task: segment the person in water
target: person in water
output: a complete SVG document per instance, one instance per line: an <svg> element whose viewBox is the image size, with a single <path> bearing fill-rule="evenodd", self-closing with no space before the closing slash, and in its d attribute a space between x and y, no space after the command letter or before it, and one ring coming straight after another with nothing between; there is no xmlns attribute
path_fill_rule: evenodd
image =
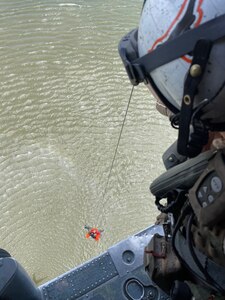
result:
<svg viewBox="0 0 225 300"><path fill-rule="evenodd" d="M88 231L85 236L86 238L90 238L90 237L94 239L95 241L99 241L101 237L102 233L105 230L100 230L94 227L92 227L85 225L84 227L87 231L88 229Z"/></svg>

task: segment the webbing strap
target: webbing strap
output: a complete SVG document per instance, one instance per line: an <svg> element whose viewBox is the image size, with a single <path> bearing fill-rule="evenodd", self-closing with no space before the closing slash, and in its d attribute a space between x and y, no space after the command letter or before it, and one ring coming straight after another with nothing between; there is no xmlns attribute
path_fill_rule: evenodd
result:
<svg viewBox="0 0 225 300"><path fill-rule="evenodd" d="M149 73L155 69L187 54L192 52L198 40L204 39L209 40L213 42L225 36L225 14L222 15L205 23L204 23L196 28L187 31L173 39L166 42L159 46L154 50L143 56L131 62L129 67L132 69L132 73L135 74L135 83L136 85L144 81L146 77L148 77Z"/></svg>
<svg viewBox="0 0 225 300"><path fill-rule="evenodd" d="M199 140L197 145L196 143L196 149L193 149L193 144L191 148L188 147L190 136L190 128L191 120L193 112L193 108L194 98L197 92L198 86L201 80L204 73L205 67L207 63L211 48L212 44L210 40L199 40L196 44L193 53L193 57L191 65L184 84L184 89L182 102L179 122L178 147L177 149L179 154L187 156L192 157L200 153L203 145L201 143L206 141L202 139L202 134L198 128L199 134ZM195 134L195 128L193 128L194 132Z"/></svg>

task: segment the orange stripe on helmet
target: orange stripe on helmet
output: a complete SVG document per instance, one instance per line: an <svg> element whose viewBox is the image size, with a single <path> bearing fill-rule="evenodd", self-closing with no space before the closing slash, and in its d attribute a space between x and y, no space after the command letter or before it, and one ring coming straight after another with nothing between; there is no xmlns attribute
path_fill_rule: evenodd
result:
<svg viewBox="0 0 225 300"><path fill-rule="evenodd" d="M176 23L180 17L182 13L183 12L188 0L184 0L178 13L175 18L170 25L166 32L160 37L156 40L152 46L148 51L149 52L150 52L156 48L157 44L161 43L169 34L173 27ZM199 0L198 6L197 7L198 17L194 25L195 28L199 26L201 23L203 16L202 3L203 5L204 0ZM189 57L185 56L182 57L182 59L188 63L191 63L192 61Z"/></svg>
<svg viewBox="0 0 225 300"><path fill-rule="evenodd" d="M183 11L185 7L188 0L184 0L183 4L182 4L180 9L177 15L165 33L155 41L153 45L148 51L149 52L151 52L157 45L158 44L162 42L169 34L171 30L179 18Z"/></svg>
<svg viewBox="0 0 225 300"><path fill-rule="evenodd" d="M201 23L203 16L203 11L201 7L201 6L204 1L205 0L199 0L198 6L197 9L198 14L198 18L194 25L194 27L198 27Z"/></svg>

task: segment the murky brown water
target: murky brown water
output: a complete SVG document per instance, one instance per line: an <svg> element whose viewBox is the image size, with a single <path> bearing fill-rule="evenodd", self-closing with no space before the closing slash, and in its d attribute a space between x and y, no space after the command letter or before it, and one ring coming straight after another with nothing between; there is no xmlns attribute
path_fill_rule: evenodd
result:
<svg viewBox="0 0 225 300"><path fill-rule="evenodd" d="M114 243L146 227L153 222L157 214L149 188L150 182L163 171L161 156L163 152L175 138L175 134L169 126L169 122L157 113L152 98L143 86L135 88L107 189L106 184L119 136L131 90L129 83L117 51L117 46L121 37L138 24L142 1L130 0L76 0L70 1L60 0L14 0L6 1L0 0L0 91L1 95L0 108L0 246L6 249L19 260L29 273L46 281L98 254ZM99 243L85 239L85 232L83 228L85 224L98 226L104 229L104 235Z"/></svg>

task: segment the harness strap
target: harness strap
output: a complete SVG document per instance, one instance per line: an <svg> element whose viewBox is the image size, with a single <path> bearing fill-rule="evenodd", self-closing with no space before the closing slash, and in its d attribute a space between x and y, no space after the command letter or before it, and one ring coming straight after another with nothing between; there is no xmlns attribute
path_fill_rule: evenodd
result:
<svg viewBox="0 0 225 300"><path fill-rule="evenodd" d="M202 147L207 140L205 137L205 132L204 126L198 126L201 124L198 124L197 128L193 128L194 134L195 143L189 147L190 132L190 124L194 125L191 120L193 113L193 108L194 98L197 93L198 86L202 78L208 59L212 45L211 41L207 40L199 40L196 44L193 53L193 57L191 65L184 84L184 89L181 109L179 123L178 146L178 152L182 155L193 157L201 152ZM202 134L204 134L204 138L202 138Z"/></svg>
<svg viewBox="0 0 225 300"><path fill-rule="evenodd" d="M138 29L133 30L128 34L122 38L119 44L119 52L127 72L130 80L133 85L137 85L142 82L149 77L149 73L157 68L170 62L187 54L192 52L196 44L199 40L204 39L209 40L213 42L225 36L225 14L224 14L201 25L194 29L188 30L175 38L164 43L158 47L154 50L139 58L131 60L127 55L127 48L129 52L130 44L130 40L135 40L135 43L137 43L137 35ZM132 50L137 51L137 46L136 48ZM138 53L135 54L138 56Z"/></svg>

